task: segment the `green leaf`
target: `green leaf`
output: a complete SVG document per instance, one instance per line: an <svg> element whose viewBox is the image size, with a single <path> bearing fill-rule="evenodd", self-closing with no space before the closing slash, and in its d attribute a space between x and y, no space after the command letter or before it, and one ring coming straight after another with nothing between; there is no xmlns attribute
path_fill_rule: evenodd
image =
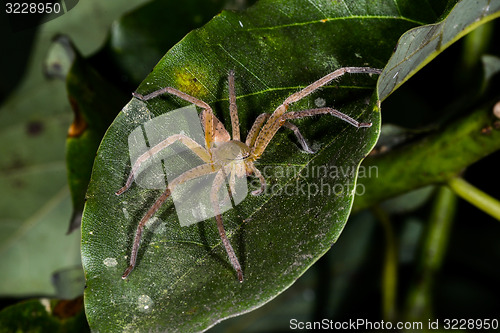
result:
<svg viewBox="0 0 500 333"><path fill-rule="evenodd" d="M376 177L360 177L359 182L366 190L363 196L359 196L355 202L354 210L358 211L385 200L428 185L444 183L462 173L464 169L500 148L498 121L492 118L492 105L498 100L495 95L487 102L481 100L481 105L472 107L464 103L468 114L463 118L453 118L442 124L441 128L409 144L398 147L382 154L373 154L364 161L362 167L377 170ZM500 16L500 2L464 0L456 4L450 11L448 16L439 23L413 29L403 35L394 54L389 61L377 84L379 98L384 99L414 74L461 37L479 26ZM483 57L483 70L484 74L483 91L488 85L495 86L490 81L499 68L495 57Z"/></svg>
<svg viewBox="0 0 500 333"><path fill-rule="evenodd" d="M69 228L69 232L79 227L95 154L105 132L130 95L130 90L138 84L151 70L166 50L176 43L187 32L207 21L220 9L222 1L207 2L199 5L199 1L191 0L181 4L165 1L152 1L144 5L114 22L106 45L95 55L86 60L74 50L76 57L72 62L71 68L66 78L68 93L75 117L68 136L66 150L67 170L73 205L73 212ZM164 12L177 12L177 16L165 24ZM157 31L158 24L163 24L164 31ZM62 67L58 62L56 68Z"/></svg>
<svg viewBox="0 0 500 333"><path fill-rule="evenodd" d="M292 133L280 129L257 165L266 178L270 191L258 197L249 196L239 205L224 214L226 230L243 268L245 281L240 284L229 262L212 219L189 227L180 227L172 202L168 200L156 215L157 219L144 233L136 267L126 281L120 277L127 266L137 223L160 194L160 191L145 190L134 184L122 197L114 194L124 183L130 168L127 139L133 130L149 119L188 104L177 99L165 96L144 103L134 99L123 109L105 135L96 158L84 213L82 232L82 257L87 280L86 310L90 326L97 331L135 330L170 331L197 331L206 329L225 318L249 311L267 302L284 290L332 246L340 234L349 215L358 165L374 144L379 134L380 116L376 100L370 97L376 78L358 74L347 76L292 106L292 110L311 108L318 104L334 105L343 112L357 119L374 122L371 129L357 129L335 118L324 116L295 122L317 153L310 155L301 151ZM204 27L189 34L170 50L137 90L144 94L170 85L208 102L228 129L227 72L233 68L236 72L236 87L241 128L245 135L260 112L270 113L290 94L339 67L348 66L384 67L397 40L403 32L420 23L425 11L407 3L398 9L395 2L314 2L298 1L262 1L242 14L223 12ZM412 17L400 15L401 10L416 14Z"/></svg>
<svg viewBox="0 0 500 333"><path fill-rule="evenodd" d="M80 265L78 235L65 236L67 220L70 214L69 206L70 202L66 182L64 160L64 140L69 122L69 114L65 113L60 101L64 99L64 89L59 89L57 82L48 83L31 75L32 85L24 85L0 110L0 199L0 269L2 276L0 287L0 295L17 296L24 296L32 294L45 295L55 295L55 290L51 282L51 277L54 271Z"/></svg>
<svg viewBox="0 0 500 333"><path fill-rule="evenodd" d="M358 211L371 206L379 202L427 185L444 183L462 173L464 169L488 155L500 150L500 125L497 120L492 119L492 108L478 108L465 118L461 118L450 124L444 129L406 146L394 150L389 153L371 156L366 159L363 164L364 169L377 170L376 177L369 177L359 178L360 186L366 189L365 193L357 198L354 210Z"/></svg>
<svg viewBox="0 0 500 333"><path fill-rule="evenodd" d="M98 71L109 81L118 83L118 85L133 89L148 75L156 63L160 60L164 53L190 31L207 22L222 9L223 4L227 1L219 0L206 1L192 0L186 0L181 2L156 0L149 2L137 9L123 16L115 21L111 29L106 45L95 55L90 59ZM175 13L166 19L165 13Z"/></svg>
<svg viewBox="0 0 500 333"><path fill-rule="evenodd" d="M66 160L68 176L68 181L71 192L73 207L73 212L69 228L69 232L79 227L85 200L85 196L90 178L93 162L97 149L106 130L120 108L126 101L128 97L106 80L76 52L76 57L66 78L66 82L69 100L73 109L74 119L69 129L66 144Z"/></svg>
<svg viewBox="0 0 500 333"><path fill-rule="evenodd" d="M0 311L0 333L19 332L51 332L55 333L74 332L89 332L89 328L85 319L85 315L83 309L83 298L81 297L72 300L60 300L44 298L27 300L8 307Z"/></svg>
<svg viewBox="0 0 500 333"><path fill-rule="evenodd" d="M23 75L16 71L16 76L23 76L22 82L3 102L0 108L0 268L1 275L0 295L11 297L25 297L29 295L57 296L58 291L52 280L54 272L74 268L80 268L80 238L78 233L66 237L67 224L71 211L70 193L67 189L66 171L64 162L65 140L71 117L64 82L46 79L42 70L51 41L56 31L62 31L81 40L80 48L86 53L94 50L103 41L98 38L103 35L112 18L140 1L119 1L113 2L91 1L81 1L77 10L40 26L31 50L27 45L25 49L30 61L22 66L26 71ZM3 30L6 41L16 49L25 43L25 33L15 33L8 37L9 27ZM2 86L14 83L2 75ZM15 66L9 60L6 67ZM17 49L14 55L19 57ZM95 15L96 11L103 15Z"/></svg>
<svg viewBox="0 0 500 333"><path fill-rule="evenodd" d="M399 41L396 51L387 64L377 86L379 99L384 100L395 90L407 80L449 46L456 41L479 26L491 20L500 16L500 2L488 0L464 0L458 2L446 17L445 19L438 23L415 28L404 34Z"/></svg>
<svg viewBox="0 0 500 333"><path fill-rule="evenodd" d="M369 212L365 212L351 217L332 251L328 251L314 266L309 269L289 288L270 302L250 313L223 321L208 332L282 332L290 329L290 319L296 319L298 323L311 320L311 316L332 319L331 314L335 314L335 318L339 318L344 313L349 313L349 303L362 298L366 291L357 284L361 282L365 288L370 284L358 279L373 280L373 276L369 276L363 272L367 267L367 263L373 253L371 241L379 238L374 233L377 223Z"/></svg>

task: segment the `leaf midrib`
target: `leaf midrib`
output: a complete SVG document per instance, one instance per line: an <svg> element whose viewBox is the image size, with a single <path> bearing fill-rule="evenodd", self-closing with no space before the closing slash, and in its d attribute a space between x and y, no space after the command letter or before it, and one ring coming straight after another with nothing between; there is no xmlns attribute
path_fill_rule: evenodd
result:
<svg viewBox="0 0 500 333"><path fill-rule="evenodd" d="M408 22L419 25L424 25L427 23L400 16L378 15L365 15L367 16L359 15L352 15L354 16L334 17L330 17L319 20L317 20L302 22L272 26L261 27L245 29L241 31L253 31L274 30L291 27L308 25L317 24L324 24L328 22L347 20L400 20Z"/></svg>

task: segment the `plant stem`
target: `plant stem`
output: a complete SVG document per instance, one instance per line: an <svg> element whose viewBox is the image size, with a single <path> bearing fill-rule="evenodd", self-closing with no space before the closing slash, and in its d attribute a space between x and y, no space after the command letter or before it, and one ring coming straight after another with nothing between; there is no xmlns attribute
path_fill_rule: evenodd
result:
<svg viewBox="0 0 500 333"><path fill-rule="evenodd" d="M483 192L466 181L464 179L459 177L455 177L448 181L448 186L459 196L470 203L486 213L500 221L500 201L494 198Z"/></svg>
<svg viewBox="0 0 500 333"><path fill-rule="evenodd" d="M432 317L432 288L435 274L441 266L447 245L456 206L456 196L449 188L442 186L439 190L436 197L429 221L427 230L423 242L417 274L409 290L405 314L405 319L409 321L420 321L424 322L428 320Z"/></svg>
<svg viewBox="0 0 500 333"><path fill-rule="evenodd" d="M362 164L367 170L376 169L376 176L359 178L357 182L366 189L364 195L356 197L353 208L353 212L370 207L379 202L427 185L447 183L450 179L454 178L470 165L488 155L500 149L500 129L490 107L475 110L465 117L447 124L445 128L414 142L386 152L367 157Z"/></svg>
<svg viewBox="0 0 500 333"><path fill-rule="evenodd" d="M397 249L397 243L392 224L387 213L377 205L373 209L373 213L381 223L384 230L386 245L383 273L382 286L383 318L387 321L394 321L396 317L396 296L398 280L397 282L397 264L398 260Z"/></svg>
<svg viewBox="0 0 500 333"><path fill-rule="evenodd" d="M464 37L462 66L463 70L469 71L473 69L479 65L481 56L486 53L488 48L492 41L493 29L494 27L493 22L490 21L480 26Z"/></svg>

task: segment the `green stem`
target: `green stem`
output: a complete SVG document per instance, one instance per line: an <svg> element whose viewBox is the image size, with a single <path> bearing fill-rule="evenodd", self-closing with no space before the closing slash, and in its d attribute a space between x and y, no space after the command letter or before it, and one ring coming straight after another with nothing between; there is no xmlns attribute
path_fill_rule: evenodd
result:
<svg viewBox="0 0 500 333"><path fill-rule="evenodd" d="M462 66L463 70L471 70L478 66L482 55L485 54L492 41L493 29L494 27L493 22L489 22L480 26L470 33L465 36L463 44L464 49L462 53L463 55Z"/></svg>
<svg viewBox="0 0 500 333"><path fill-rule="evenodd" d="M494 198L483 192L466 181L464 179L459 177L455 177L448 181L448 186L459 196L470 203L486 213L500 221L500 201Z"/></svg>
<svg viewBox="0 0 500 333"><path fill-rule="evenodd" d="M444 128L415 142L394 149L387 152L367 157L362 164L366 170L377 170L371 173L371 177L358 177L358 183L366 189L364 194L356 197L353 208L353 212L370 207L385 200L427 185L447 183L450 179L454 178L470 165L488 155L500 149L500 127L497 120L493 115L491 107L475 110L465 117L450 123Z"/></svg>
<svg viewBox="0 0 500 333"><path fill-rule="evenodd" d="M382 284L383 319L387 321L394 321L396 317L396 297L398 280L397 282L397 264L398 260L397 249L397 243L392 224L386 212L376 205L373 209L373 213L382 224L384 230L386 243L385 255Z"/></svg>
<svg viewBox="0 0 500 333"><path fill-rule="evenodd" d="M446 249L456 206L456 195L445 186L439 188L429 221L427 231L424 239L416 278L410 287L407 299L405 319L409 321L426 321L432 317L432 287L434 280L435 273L440 269Z"/></svg>

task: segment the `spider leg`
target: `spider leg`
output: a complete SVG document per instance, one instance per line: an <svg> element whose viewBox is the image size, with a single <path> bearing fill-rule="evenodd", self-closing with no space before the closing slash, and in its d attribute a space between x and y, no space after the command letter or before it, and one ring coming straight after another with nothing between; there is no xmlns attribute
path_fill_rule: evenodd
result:
<svg viewBox="0 0 500 333"><path fill-rule="evenodd" d="M260 189L252 191L251 194L255 196L259 195L265 191L266 187L266 183L265 179L261 173L255 166L253 163L249 162L247 162L247 165L250 171L250 173L253 173L259 180L261 185Z"/></svg>
<svg viewBox="0 0 500 333"><path fill-rule="evenodd" d="M319 88L329 83L333 80L337 78L342 76L347 73L359 74L363 73L372 74L380 74L383 70L367 67L343 67L345 68L340 68L328 74L314 82L309 85L301 90L291 95L285 100L283 104L287 105L298 101L302 99L318 89Z"/></svg>
<svg viewBox="0 0 500 333"><path fill-rule="evenodd" d="M318 108L299 111L289 112L285 114L280 117L280 122L283 122L283 124L286 124L286 120L299 119L304 117L313 116L321 114L329 114L342 120L348 123L357 128L369 127L373 126L371 122L360 122L339 111L329 107L324 107L322 108Z"/></svg>
<svg viewBox="0 0 500 333"><path fill-rule="evenodd" d="M239 121L236 102L235 86L234 81L235 81L234 76L234 72L235 71L231 70L228 77L229 93L230 113L232 129L232 138L236 141L240 141L240 136Z"/></svg>
<svg viewBox="0 0 500 333"><path fill-rule="evenodd" d="M228 191L228 195L223 198L219 206L223 206L229 203L233 197L233 196L236 192L235 185L235 173L234 169L230 169L229 180L229 188L227 188ZM221 169L221 170L224 174L224 178L228 178L228 176L224 170L225 169ZM227 167L228 166L224 167L227 168ZM222 183L221 186L223 185Z"/></svg>
<svg viewBox="0 0 500 333"><path fill-rule="evenodd" d="M213 125L213 131L212 144L215 144L223 142L227 142L231 140L231 138L229 134L225 128L223 124L215 115L211 115L211 116L204 110L200 113L200 120L201 124L205 124L205 119L208 115L209 116L212 117ZM206 133L205 128L204 131Z"/></svg>
<svg viewBox="0 0 500 333"><path fill-rule="evenodd" d="M243 275L242 270L237 257L226 235L225 229L224 229L222 217L220 213L219 206L218 193L221 187L225 182L225 174L223 170L220 170L217 174L214 180L211 191L211 197L212 205L214 209L215 216L220 237L222 241L230 261L238 276L238 280L243 283Z"/></svg>
<svg viewBox="0 0 500 333"><path fill-rule="evenodd" d="M242 160L235 160L225 167L225 169L229 169L230 170L229 181L229 188L231 196L235 195L237 192L236 182L236 178L240 178L248 176L247 175L247 167L246 165L249 161L245 162L244 159L240 159Z"/></svg>
<svg viewBox="0 0 500 333"><path fill-rule="evenodd" d="M214 125L214 117L213 111L209 105L205 102L181 91L177 89L170 87L166 87L145 95L134 92L131 94L135 97L143 101L146 101L153 98L166 93L176 96L184 100L194 104L199 107L203 109L202 113L203 117L203 127L205 131L205 136L206 148L210 151L213 142L215 130Z"/></svg>
<svg viewBox="0 0 500 333"><path fill-rule="evenodd" d="M169 137L156 145L138 157L133 166L125 185L114 194L120 195L128 189L131 185L137 172L143 163L145 163L157 154L175 142L179 141L201 158L205 163L210 163L211 159L209 154L206 149L199 145L197 142L186 136L181 134L177 134Z"/></svg>
<svg viewBox="0 0 500 333"><path fill-rule="evenodd" d="M270 115L266 113L261 113L256 119L247 135L246 142L245 142L248 147L252 147L256 140L258 135L261 128L264 124L266 120L270 117Z"/></svg>
<svg viewBox="0 0 500 333"><path fill-rule="evenodd" d="M175 187L185 182L198 177L209 174L214 172L210 164L203 164L187 171L180 175L171 182L166 189L146 213L140 221L137 228L131 253L129 266L124 272L121 279L126 279L136 265L136 261L144 227L149 220L158 210L171 194Z"/></svg>
<svg viewBox="0 0 500 333"><path fill-rule="evenodd" d="M131 272L134 268L136 263L138 252L139 247L143 231L145 225L148 221L156 212L170 195L171 193L170 188L167 188L148 211L140 221L137 228L132 250L129 265L122 275L122 279L126 279Z"/></svg>
<svg viewBox="0 0 500 333"><path fill-rule="evenodd" d="M247 136L246 142L245 142L247 146L252 147L254 144L258 134L265 121L271 116L267 113L263 113L258 116L253 125ZM308 146L306 141L297 126L287 121L282 125L293 131L297 139L301 145L303 150L309 153L314 153L314 151Z"/></svg>
<svg viewBox="0 0 500 333"><path fill-rule="evenodd" d="M283 124L280 119L287 111L290 104L299 101L321 87L329 83L333 80L347 73L357 73L380 74L381 70L368 67L346 67L335 70L334 72L330 73L307 86L301 90L289 96L273 113L258 135L252 150L253 155L257 158L262 154L270 141L273 138L277 131ZM349 119L341 115L335 115L340 118L349 122Z"/></svg>
<svg viewBox="0 0 500 333"><path fill-rule="evenodd" d="M229 190L228 188L229 196L228 195L227 199L233 198L233 202L234 200L234 196L236 193L236 187L235 189L236 181L236 172L234 168L232 168L229 177ZM227 175L224 176L227 178ZM224 202L225 204L225 201Z"/></svg>
<svg viewBox="0 0 500 333"><path fill-rule="evenodd" d="M305 139L301 133L298 127L294 124L289 122L290 121L285 121L283 125L293 131L298 141L301 145L303 150L308 153L314 153L314 151L310 148L309 147Z"/></svg>
<svg viewBox="0 0 500 333"><path fill-rule="evenodd" d="M329 114L342 120L348 123L357 128L369 127L373 126L371 122L359 122L356 120L337 110L327 107L322 108L318 108L299 111L289 112L284 114L275 121L270 127L269 132L270 134L265 141L261 141L260 146L258 141L254 149L257 151L263 152L268 144L280 127L286 124L288 120L299 119L305 117L318 115L323 114ZM254 155L259 156L255 152Z"/></svg>

